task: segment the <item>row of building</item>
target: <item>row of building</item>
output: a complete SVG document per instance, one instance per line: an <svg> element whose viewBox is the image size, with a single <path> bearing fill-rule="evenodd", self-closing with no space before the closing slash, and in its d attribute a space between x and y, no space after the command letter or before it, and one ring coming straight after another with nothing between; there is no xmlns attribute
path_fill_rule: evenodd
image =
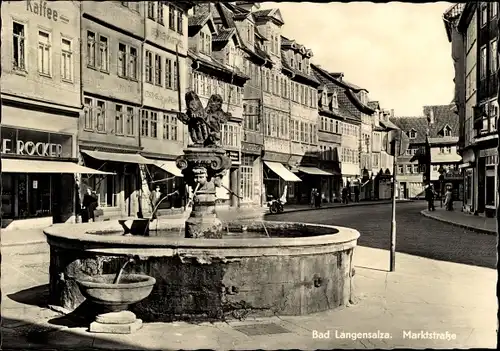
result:
<svg viewBox="0 0 500 351"><path fill-rule="evenodd" d="M455 97L454 102L459 117L458 132L458 151L462 158L459 166L462 171L463 185L463 211L471 213L485 215L489 217L495 216L499 201L497 189L499 184L498 167L498 117L499 113L498 100L498 91L499 58L498 54L499 10L499 2L469 2L465 4L455 4L445 12L443 18L448 38L451 44L453 62L455 70Z"/></svg>
<svg viewBox="0 0 500 351"><path fill-rule="evenodd" d="M385 140L388 131L397 127L389 120L394 114L368 98L368 91L345 80L343 75L312 63L313 52L305 46L282 35L283 19L279 9L261 9L257 3L209 3L150 1L90 1L38 2L26 1L2 2L2 128L2 227L16 228L26 224L74 221L84 192L88 187L96 191L104 217L133 216L151 211L149 192L158 185L166 195L183 189L182 175L174 164L190 141L186 127L177 120L177 114L185 109L184 94L190 90L196 92L204 104L211 94L220 94L224 100L224 107L232 116L222 129L222 142L232 160L232 169L223 180L224 186L240 196L231 196L223 187L217 191L221 204L229 206L260 206L271 196L279 198L287 187L288 202L309 203L312 188L320 189L325 202L337 201L343 186L360 186L362 198L389 198L393 158L385 152ZM182 196L172 196L164 205L170 208L182 208Z"/></svg>

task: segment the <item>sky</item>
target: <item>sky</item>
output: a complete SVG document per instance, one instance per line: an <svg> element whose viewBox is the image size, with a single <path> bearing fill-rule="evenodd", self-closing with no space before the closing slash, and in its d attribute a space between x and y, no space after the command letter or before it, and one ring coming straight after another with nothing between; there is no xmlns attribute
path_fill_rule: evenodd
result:
<svg viewBox="0 0 500 351"><path fill-rule="evenodd" d="M346 80L369 91L370 100L379 101L382 108L393 109L396 116L418 116L423 114L422 110L424 105L439 105L450 104L453 98L454 84L454 70L451 55L451 44L448 40L441 15L453 4L445 2L418 4L395 2L385 4L353 2L351 3L267 2L261 4L261 9L279 8L285 23L282 29L282 35L299 43L312 50L314 55L311 61L332 72L343 72Z"/></svg>

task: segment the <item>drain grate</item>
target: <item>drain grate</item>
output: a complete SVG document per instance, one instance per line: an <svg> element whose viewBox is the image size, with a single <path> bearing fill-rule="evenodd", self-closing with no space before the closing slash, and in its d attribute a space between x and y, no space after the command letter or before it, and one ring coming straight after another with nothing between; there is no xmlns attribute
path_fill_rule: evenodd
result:
<svg viewBox="0 0 500 351"><path fill-rule="evenodd" d="M268 323L264 324L253 324L247 325L235 326L234 329L249 336L266 335L275 334L290 333L292 332L277 324L273 323Z"/></svg>

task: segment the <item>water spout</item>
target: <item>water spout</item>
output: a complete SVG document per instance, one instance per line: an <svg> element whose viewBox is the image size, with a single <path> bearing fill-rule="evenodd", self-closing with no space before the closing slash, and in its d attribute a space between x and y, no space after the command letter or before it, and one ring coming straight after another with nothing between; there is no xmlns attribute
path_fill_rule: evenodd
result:
<svg viewBox="0 0 500 351"><path fill-rule="evenodd" d="M135 263L135 259L131 257L125 262L118 272L114 280L113 284L118 284L124 270L126 266L130 263Z"/></svg>

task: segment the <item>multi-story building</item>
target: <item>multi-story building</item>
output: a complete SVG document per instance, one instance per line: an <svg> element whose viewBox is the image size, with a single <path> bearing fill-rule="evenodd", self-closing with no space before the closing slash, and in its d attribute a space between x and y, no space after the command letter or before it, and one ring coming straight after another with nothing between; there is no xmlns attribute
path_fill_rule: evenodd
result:
<svg viewBox="0 0 500 351"><path fill-rule="evenodd" d="M82 21L81 34L84 51L82 55L82 80L84 115L81 120L79 138L82 163L115 173L113 176L93 177L84 177L82 191L89 186L97 192L100 207L104 210L104 217L141 214L151 211L149 196L152 181L165 177L168 181L158 183L165 193L175 187L175 176L181 175L174 163L174 158L182 153L185 132L177 120L176 115L182 107L186 76L184 70L187 52L187 33L186 8L160 1L144 2L82 2Z"/></svg>
<svg viewBox="0 0 500 351"><path fill-rule="evenodd" d="M25 227L44 227L53 223L75 221L75 182L74 173L100 173L94 170L78 167L76 162L78 123L81 109L80 50L80 1L53 2L11 1L2 3L1 11L2 19L1 50L2 72L1 96L2 100L1 139L2 174L2 228L13 229Z"/></svg>
<svg viewBox="0 0 500 351"><path fill-rule="evenodd" d="M311 71L310 60L313 54L310 50L290 39L280 36L281 48L281 70L285 77L284 85L280 83L283 77L276 77L274 86L276 95L280 95L281 89L285 89L282 100L282 106L286 106L289 102L289 124L290 156L288 163L292 168L293 172L297 173L302 181L293 183L289 188L290 197L295 196L295 201L302 203L311 201L311 191L314 187L320 191L325 184L333 174L320 169L318 159L318 124L319 120L318 111L318 88L320 84ZM286 122L277 121L273 122L271 113L271 132L273 123L285 123L283 137L287 137L287 129ZM283 141L269 145L275 148L280 144L284 145ZM287 75L289 79L289 86L287 86ZM278 126L278 130L284 129Z"/></svg>
<svg viewBox="0 0 500 351"><path fill-rule="evenodd" d="M224 103L222 109L232 114L229 121L222 125L221 142L232 162L232 166L227 175L223 177L222 182L223 187L217 189L217 196L221 204L225 203L231 206L239 206L239 198L241 191L242 176L241 171L241 143L243 115L243 87L248 77L237 68L243 66L243 57L238 53L237 48L240 44L240 39L234 28L227 28L223 25L216 26L212 17L212 12L206 5L193 8L193 14L189 18L189 42L188 63L189 89L195 92L200 98L202 103L205 107L211 95L218 94L223 98ZM207 5L213 8L213 4ZM228 193L229 188L232 194Z"/></svg>
<svg viewBox="0 0 500 351"><path fill-rule="evenodd" d="M499 6L497 2L475 2L477 3L456 4L446 11L443 17L446 27L449 39L452 44L453 55L462 59L462 66L455 63L455 79L456 101L464 101L463 105L457 104L459 116L463 116L460 120L460 152L463 158L461 166L464 172L464 211L490 216L494 216L498 203L498 195L496 190L498 162L498 132L497 128L498 116L498 104L497 100L498 84L498 58L497 51Z"/></svg>
<svg viewBox="0 0 500 351"><path fill-rule="evenodd" d="M409 145L402 156L397 157L397 181L399 186L397 190L397 196L400 198L415 198L423 196L424 186L424 181L425 165L422 161L419 166L418 154L426 147L428 123L425 116L417 116L413 117L391 117L390 122L396 125L403 132L409 137Z"/></svg>

